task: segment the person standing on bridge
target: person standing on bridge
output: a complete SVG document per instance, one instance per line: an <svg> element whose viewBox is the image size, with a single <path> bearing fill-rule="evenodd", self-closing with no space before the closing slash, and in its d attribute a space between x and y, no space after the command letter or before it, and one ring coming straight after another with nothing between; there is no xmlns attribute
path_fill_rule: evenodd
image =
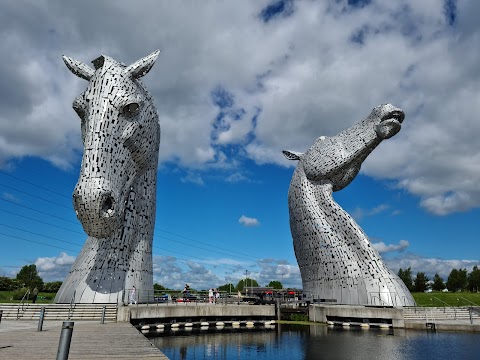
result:
<svg viewBox="0 0 480 360"><path fill-rule="evenodd" d="M132 305L132 303L137 304L136 295L136 290L135 286L133 286L129 293L129 304Z"/></svg>
<svg viewBox="0 0 480 360"><path fill-rule="evenodd" d="M36 286L33 290L32 295L32 303L35 303L38 295L38 291L39 292L37 287Z"/></svg>
<svg viewBox="0 0 480 360"><path fill-rule="evenodd" d="M185 286L183 292L183 296L184 300L185 300L189 299L190 293L190 288L188 284L185 284Z"/></svg>

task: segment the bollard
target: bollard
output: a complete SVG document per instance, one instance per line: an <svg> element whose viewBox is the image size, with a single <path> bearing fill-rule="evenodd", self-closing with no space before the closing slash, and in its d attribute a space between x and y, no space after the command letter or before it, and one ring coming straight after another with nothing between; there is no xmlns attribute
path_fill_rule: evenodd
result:
<svg viewBox="0 0 480 360"><path fill-rule="evenodd" d="M42 331L44 318L45 311L45 307L41 307L41 309L40 313L38 326L37 331Z"/></svg>
<svg viewBox="0 0 480 360"><path fill-rule="evenodd" d="M102 313L101 324L104 324L105 322L106 310L106 306L103 306Z"/></svg>
<svg viewBox="0 0 480 360"><path fill-rule="evenodd" d="M0 310L0 323L1 323L3 312L3 310Z"/></svg>
<svg viewBox="0 0 480 360"><path fill-rule="evenodd" d="M62 328L59 343L56 360L67 360L68 358L69 353L72 334L73 332L74 322L68 321L64 321L62 325Z"/></svg>

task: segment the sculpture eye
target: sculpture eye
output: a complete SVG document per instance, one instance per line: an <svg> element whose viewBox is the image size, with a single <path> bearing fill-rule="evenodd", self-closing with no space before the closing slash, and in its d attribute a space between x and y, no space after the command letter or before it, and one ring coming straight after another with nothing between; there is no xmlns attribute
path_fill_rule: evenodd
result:
<svg viewBox="0 0 480 360"><path fill-rule="evenodd" d="M85 116L86 110L86 104L83 98L84 97L78 96L74 101L72 105L73 108L79 117L83 120Z"/></svg>
<svg viewBox="0 0 480 360"><path fill-rule="evenodd" d="M124 106L123 111L123 113L127 116L133 116L137 113L138 113L140 106L139 108L139 104L134 102L135 103L130 103Z"/></svg>

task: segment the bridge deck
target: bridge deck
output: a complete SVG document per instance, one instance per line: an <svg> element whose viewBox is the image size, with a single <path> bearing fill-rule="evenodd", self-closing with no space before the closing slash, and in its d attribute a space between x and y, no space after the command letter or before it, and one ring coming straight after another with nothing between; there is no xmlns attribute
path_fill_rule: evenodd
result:
<svg viewBox="0 0 480 360"><path fill-rule="evenodd" d="M162 353L147 339L129 323L112 323L100 324L99 322L75 321L69 355L69 360L80 359L154 359L169 360L166 356ZM43 331L37 332L37 321L25 321L3 320L0 324L0 359L56 359L62 325L62 321L52 321L44 322Z"/></svg>

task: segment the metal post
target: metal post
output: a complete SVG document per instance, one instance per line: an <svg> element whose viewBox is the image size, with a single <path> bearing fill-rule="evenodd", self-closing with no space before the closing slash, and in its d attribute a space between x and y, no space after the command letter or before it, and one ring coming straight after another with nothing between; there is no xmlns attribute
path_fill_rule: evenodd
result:
<svg viewBox="0 0 480 360"><path fill-rule="evenodd" d="M104 324L105 322L106 310L106 306L103 306L102 311L101 324Z"/></svg>
<svg viewBox="0 0 480 360"><path fill-rule="evenodd" d="M277 307L277 320L280 321L281 319L280 303L280 299L278 298L277 298L277 303L276 301Z"/></svg>
<svg viewBox="0 0 480 360"><path fill-rule="evenodd" d="M37 331L42 331L44 318L45 311L45 307L41 307L40 313L38 326Z"/></svg>
<svg viewBox="0 0 480 360"><path fill-rule="evenodd" d="M3 312L3 310L0 310L0 323L1 323Z"/></svg>
<svg viewBox="0 0 480 360"><path fill-rule="evenodd" d="M64 321L62 325L62 328L59 343L56 360L68 360L68 357L69 353L72 334L73 332L74 322L68 321Z"/></svg>
<svg viewBox="0 0 480 360"><path fill-rule="evenodd" d="M248 270L245 270L246 274L245 278L245 282L244 286L245 288L245 294L247 297L248 292L247 285L247 278Z"/></svg>

